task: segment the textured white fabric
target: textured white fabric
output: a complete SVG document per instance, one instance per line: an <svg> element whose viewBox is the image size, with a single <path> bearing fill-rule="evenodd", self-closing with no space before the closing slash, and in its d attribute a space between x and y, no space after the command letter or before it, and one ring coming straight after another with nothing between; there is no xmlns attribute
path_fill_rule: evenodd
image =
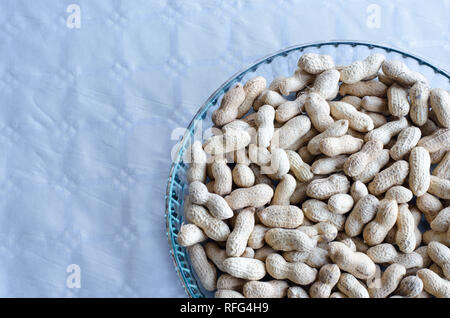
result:
<svg viewBox="0 0 450 318"><path fill-rule="evenodd" d="M256 59L285 47L306 42L338 39L372 41L398 47L424 57L441 68L450 70L450 34L450 1L340 1L186 0L172 1L164 0L102 1L98 0L42 1L1 0L0 8L0 297L185 297L169 257L164 221L164 195L170 164L170 152L176 141L170 137L174 128L186 126L205 99L231 75ZM78 264L81 270L81 288L67 288L68 264ZM80 28L69 28L67 7L74 2L81 10Z"/></svg>

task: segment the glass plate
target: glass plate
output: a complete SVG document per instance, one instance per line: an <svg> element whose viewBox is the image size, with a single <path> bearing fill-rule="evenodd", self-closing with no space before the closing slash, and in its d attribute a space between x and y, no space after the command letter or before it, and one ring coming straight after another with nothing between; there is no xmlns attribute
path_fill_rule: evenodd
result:
<svg viewBox="0 0 450 318"><path fill-rule="evenodd" d="M179 143L180 148L171 167L166 194L166 227L170 252L178 275L188 295L193 298L208 297L213 297L213 293L205 290L201 285L192 268L186 249L177 243L177 234L184 219L183 206L184 197L187 193L186 173L188 165L182 161L184 153L194 139L201 138L204 131L213 126L211 115L213 111L220 102L223 95L234 85L239 82L245 83L248 79L258 76L264 76L269 84L277 76L291 76L297 67L297 61L302 54L310 52L331 55L337 65L347 65L354 61L362 59L373 53L383 53L390 60L402 60L410 69L422 73L428 80L431 87L438 87L450 90L450 75L444 71L420 58L409 53L396 49L373 43L350 41L331 41L305 44L290 47L260 59L242 71L235 74L212 94L198 111L189 125L187 131Z"/></svg>

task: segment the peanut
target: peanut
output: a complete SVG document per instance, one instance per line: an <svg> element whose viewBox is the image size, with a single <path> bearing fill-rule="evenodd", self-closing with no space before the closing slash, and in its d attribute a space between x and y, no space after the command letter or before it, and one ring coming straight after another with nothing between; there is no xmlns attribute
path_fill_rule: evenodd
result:
<svg viewBox="0 0 450 318"><path fill-rule="evenodd" d="M332 242L328 244L329 248L330 257L339 267L343 271L345 271L351 274L357 278L363 279L367 279L371 277L375 272L375 265L373 261L365 254L360 252L355 252L353 251L343 243L339 242Z"/></svg>
<svg viewBox="0 0 450 318"><path fill-rule="evenodd" d="M212 263L208 260L204 248L200 244L196 244L188 247L188 251L191 261L192 265L200 280L204 288L209 291L214 291L216 288L217 273L216 269Z"/></svg>
<svg viewBox="0 0 450 318"><path fill-rule="evenodd" d="M315 247L316 243L313 239L310 238L307 234L300 230L292 229L273 228L266 232L265 236L265 240L269 246L276 250L285 251L294 251L309 252Z"/></svg>
<svg viewBox="0 0 450 318"><path fill-rule="evenodd" d="M360 97L348 95L346 96L345 96L339 101L344 102L350 104L356 108L358 110L360 110L361 106L362 100Z"/></svg>
<svg viewBox="0 0 450 318"><path fill-rule="evenodd" d="M317 155L321 153L320 150L320 143L324 138L331 137L339 137L345 135L348 129L348 121L346 120L338 120L330 126L327 130L320 134L312 138L309 142L307 148L312 155Z"/></svg>
<svg viewBox="0 0 450 318"><path fill-rule="evenodd" d="M417 197L416 204L420 211L424 214L425 218L428 223L431 223L439 212L443 209L443 205L442 204L438 198L428 193L425 193L421 196Z"/></svg>
<svg viewBox="0 0 450 318"><path fill-rule="evenodd" d="M230 193L232 189L233 179L231 170L224 159L216 159L213 163L211 167L211 171L214 179L214 183L213 188L215 193L221 196L223 196Z"/></svg>
<svg viewBox="0 0 450 318"><path fill-rule="evenodd" d="M254 249L259 249L263 247L265 243L265 239L264 238L266 233L269 229L269 228L265 226L260 224L256 224L252 232L249 237L248 242L248 246Z"/></svg>
<svg viewBox="0 0 450 318"><path fill-rule="evenodd" d="M390 87L387 92L388 102L388 106L390 114L397 117L401 117L405 116L409 113L410 109L408 98L408 90L395 83Z"/></svg>
<svg viewBox="0 0 450 318"><path fill-rule="evenodd" d="M278 92L280 92L280 86L282 82L283 81L287 78L283 76L279 76L275 78L274 78L270 84L269 85L268 90L272 90Z"/></svg>
<svg viewBox="0 0 450 318"><path fill-rule="evenodd" d="M329 158L327 157L325 158L319 159L314 162L311 167L311 172L314 174L331 174L337 172L342 171L344 167L344 164L348 158L348 156L344 155L340 155Z"/></svg>
<svg viewBox="0 0 450 318"><path fill-rule="evenodd" d="M347 134L348 134L356 138L360 139L364 139L365 135L363 134L365 133L359 132L351 128L349 128L347 132ZM363 113L364 113L364 111L360 111ZM375 123L374 126L375 128Z"/></svg>
<svg viewBox="0 0 450 318"><path fill-rule="evenodd" d="M263 278L266 274L265 266L263 262L259 260L251 258L239 257L231 257L223 260L223 266L226 272L231 275L235 277L240 278L247 280L259 280Z"/></svg>
<svg viewBox="0 0 450 318"><path fill-rule="evenodd" d="M258 207L263 206L268 203L272 199L273 193L273 189L269 186L265 184L260 184L247 188L242 188L234 190L227 196L225 198L226 203L228 203L229 207L233 210L241 209L247 207Z"/></svg>
<svg viewBox="0 0 450 318"><path fill-rule="evenodd" d="M312 124L317 131L322 132L326 130L334 121L330 114L330 107L326 100L318 94L314 93L310 93L306 99L304 106L307 113L308 114Z"/></svg>
<svg viewBox="0 0 450 318"><path fill-rule="evenodd" d="M390 187L403 184L408 175L409 171L409 163L403 160L401 160L396 162L389 167L383 170L376 175L372 182L368 185L369 192L375 195L379 195L387 191Z"/></svg>
<svg viewBox="0 0 450 318"><path fill-rule="evenodd" d="M302 285L308 285L312 283L316 278L317 274L317 270L303 263L292 263L286 262L282 256L275 253L268 256L266 260L266 265L267 271L273 278L278 279L288 279L297 284Z"/></svg>
<svg viewBox="0 0 450 318"><path fill-rule="evenodd" d="M289 287L287 294L288 298L309 298L309 296L307 292L301 287L299 286L292 286L294 287Z"/></svg>
<svg viewBox="0 0 450 318"><path fill-rule="evenodd" d="M421 126L427 122L428 118L428 107L429 109L428 103L430 95L430 90L427 84L422 82L417 82L410 88L409 92L410 102L411 100L410 117L411 119L416 125Z"/></svg>
<svg viewBox="0 0 450 318"><path fill-rule="evenodd" d="M359 200L367 195L368 195L368 190L365 184L358 180L356 180L352 185L350 191L350 193L354 201L354 202L358 202Z"/></svg>
<svg viewBox="0 0 450 318"><path fill-rule="evenodd" d="M388 77L401 84L405 85L410 86L418 82L426 82L424 76L416 72L411 71L404 62L394 60L390 61L385 60L382 65L382 70L384 74Z"/></svg>
<svg viewBox="0 0 450 318"><path fill-rule="evenodd" d="M307 145L310 140L319 134L319 132L313 127L311 127L311 129L301 137L298 140L293 148L299 149L305 145Z"/></svg>
<svg viewBox="0 0 450 318"><path fill-rule="evenodd" d="M448 233L449 231L447 233L445 232L437 232L433 230L429 230L423 233L423 241L428 244L433 241L436 241L441 243L447 246L450 246L450 237Z"/></svg>
<svg viewBox="0 0 450 318"><path fill-rule="evenodd" d="M339 71L332 69L323 72L316 76L314 83L310 91L318 94L323 98L327 100L331 100L335 98L338 94L339 88L338 84L340 75Z"/></svg>
<svg viewBox="0 0 450 318"><path fill-rule="evenodd" d="M288 174L284 175L279 183L276 188L275 191L271 204L274 205L282 205L286 206L290 205L290 199L295 190L297 184L295 179L292 175Z"/></svg>
<svg viewBox="0 0 450 318"><path fill-rule="evenodd" d="M404 253L398 252L392 244L384 243L372 247L367 250L367 254L373 262L380 264L385 263L393 264L396 263L405 266L406 269L424 266L424 258L418 253L414 251L414 252L406 254Z"/></svg>
<svg viewBox="0 0 450 318"><path fill-rule="evenodd" d="M258 213L258 218L265 226L272 227L291 228L295 228L302 224L304 218L303 213L301 209L293 205L281 206L283 205L271 205Z"/></svg>
<svg viewBox="0 0 450 318"><path fill-rule="evenodd" d="M419 141L421 136L421 132L419 128L415 127L407 127L400 132L398 136L395 144L391 147L390 152L392 159L396 160L400 160L406 155L416 146Z"/></svg>
<svg viewBox="0 0 450 318"><path fill-rule="evenodd" d="M225 94L222 99L221 104L219 108L213 112L212 119L214 123L218 126L222 126L238 118L239 111L238 110L240 105L244 102L246 93L242 84L238 83Z"/></svg>
<svg viewBox="0 0 450 318"><path fill-rule="evenodd" d="M195 204L202 205L206 206L211 214L215 217L222 220L227 219L233 216L233 212L230 208L225 200L219 195L213 193L209 193L205 185L199 181L195 181L190 184L189 189L189 193L190 201Z"/></svg>
<svg viewBox="0 0 450 318"><path fill-rule="evenodd" d="M261 248L256 250L255 253L254 258L257 259L258 259L264 262L268 255L269 255L275 252L276 251L269 246L266 245Z"/></svg>
<svg viewBox="0 0 450 318"><path fill-rule="evenodd" d="M241 292L245 283L246 283L246 280L238 278L235 277L225 273L220 276L217 281L217 289L232 290L240 292Z"/></svg>
<svg viewBox="0 0 450 318"><path fill-rule="evenodd" d="M286 99L276 91L268 89L266 89L256 98L253 104L253 110L258 111L261 106L264 105L269 105L275 108L288 101L287 99Z"/></svg>
<svg viewBox="0 0 450 318"><path fill-rule="evenodd" d="M190 148L191 161L187 173L187 179L188 183L195 181L205 182L206 176L206 169L207 155L203 150L201 142L197 140L198 141L194 141Z"/></svg>
<svg viewBox="0 0 450 318"><path fill-rule="evenodd" d="M275 118L278 123L284 123L296 116L301 114L303 112L305 103L307 98L310 95L306 94L300 94L296 99L292 101L288 101L282 104L278 107L277 108L275 112Z"/></svg>
<svg viewBox="0 0 450 318"><path fill-rule="evenodd" d="M273 120L274 122L275 111L273 107L268 105L264 105L258 110L255 122L258 128L257 133L257 142L260 147L268 148L269 145L274 133L274 127Z"/></svg>
<svg viewBox="0 0 450 318"><path fill-rule="evenodd" d="M438 165L435 168L432 173L435 176L444 179L450 180L450 151L447 151L445 155Z"/></svg>
<svg viewBox="0 0 450 318"><path fill-rule="evenodd" d="M246 208L237 215L233 230L228 237L226 245L226 251L228 256L240 256L244 253L247 243L249 237L253 230L255 221L254 216L255 208Z"/></svg>
<svg viewBox="0 0 450 318"><path fill-rule="evenodd" d="M285 150L278 148L272 150L271 155L271 159L270 166L261 167L261 172L264 174L269 174L269 177L273 179L280 179L289 172L290 168L289 158Z"/></svg>
<svg viewBox="0 0 450 318"><path fill-rule="evenodd" d="M432 194L442 199L450 199L450 180L443 179L432 175L431 177L430 175L430 183L429 187L427 191Z"/></svg>
<svg viewBox="0 0 450 318"><path fill-rule="evenodd" d="M302 160L306 163L311 164L312 162L315 158L315 156L310 153L307 147L308 146L303 146L305 147L301 147L297 152L300 156Z"/></svg>
<svg viewBox="0 0 450 318"><path fill-rule="evenodd" d="M397 201L398 204L406 203L412 200L413 196L413 194L411 190L402 186L393 186L386 192L385 197L387 199L393 200Z"/></svg>
<svg viewBox="0 0 450 318"><path fill-rule="evenodd" d="M334 174L329 177L324 179L312 180L307 187L306 193L309 196L316 199L327 199L336 194L343 193L348 193L350 188L350 184L348 180L344 175L338 174Z"/></svg>
<svg viewBox="0 0 450 318"><path fill-rule="evenodd" d="M277 129L272 139L271 144L272 148L275 146L284 149L290 150L294 150L298 149L299 145L299 140L310 130L311 126L311 122L309 118L305 116L301 115L293 118L286 122L281 128Z"/></svg>
<svg viewBox="0 0 450 318"><path fill-rule="evenodd" d="M388 113L388 106L387 101L386 99L375 96L366 96L362 98L361 103L361 107L365 110L370 112L381 113L385 115Z"/></svg>
<svg viewBox="0 0 450 318"><path fill-rule="evenodd" d="M349 121L349 127L357 131L362 132L366 132L370 131L374 129L374 125L372 119L368 115L361 112L357 110L350 104L340 101L329 102L332 116L338 120L345 119Z"/></svg>
<svg viewBox="0 0 450 318"><path fill-rule="evenodd" d="M209 154L214 156L216 155L220 155L241 149L242 149L248 146L251 140L251 136L246 130L242 129L235 128L231 128L224 131L223 135L216 135L207 140L204 145L204 151Z"/></svg>
<svg viewBox="0 0 450 318"><path fill-rule="evenodd" d="M246 298L242 294L236 291L232 290L218 289L215 293L214 297L217 298Z"/></svg>
<svg viewBox="0 0 450 318"><path fill-rule="evenodd" d="M397 227L397 231L395 237L395 241L400 250L405 253L409 253L413 252L416 247L415 224L414 218L408 208L408 204L399 204L398 214L396 223Z"/></svg>
<svg viewBox="0 0 450 318"><path fill-rule="evenodd" d="M410 169L409 180L409 186L411 190L415 195L419 197L425 194L428 189L430 185L430 156L428 152L425 148L421 147L415 147L411 152L409 158Z"/></svg>
<svg viewBox="0 0 450 318"><path fill-rule="evenodd" d="M344 295L350 298L369 298L369 294L365 286L356 279L353 275L346 273L342 273L338 282L337 287Z"/></svg>
<svg viewBox="0 0 450 318"><path fill-rule="evenodd" d="M352 154L347 160L344 165L344 172L349 176L354 177L359 175L363 172L367 165L375 159L383 149L383 145L380 141L376 140L372 140L367 142L366 142L359 152Z"/></svg>
<svg viewBox="0 0 450 318"><path fill-rule="evenodd" d="M442 149L441 149L435 152L430 153L430 159L432 164L439 164L437 163L441 162L445 155L447 150L446 148Z"/></svg>
<svg viewBox="0 0 450 318"><path fill-rule="evenodd" d="M359 200L356 204L351 212L347 218L345 224L345 233L351 237L359 235L363 230L364 225L370 222L376 215L379 203L378 199L372 195L366 195Z"/></svg>
<svg viewBox="0 0 450 318"><path fill-rule="evenodd" d="M350 211L353 207L354 203L354 201L351 195L345 194L336 194L332 196L331 196L328 201L328 209L332 212L338 214L345 214Z"/></svg>
<svg viewBox="0 0 450 318"><path fill-rule="evenodd" d="M211 262L213 262L219 270L223 272L224 271L223 262L228 256L227 255L226 250L219 247L219 245L213 242L209 242L205 244L204 248L207 256ZM234 289L232 288L222 288L225 289ZM217 288L220 289L219 285Z"/></svg>
<svg viewBox="0 0 450 318"><path fill-rule="evenodd" d="M352 240L354 245L355 245L356 249L356 251L366 253L369 248L369 246L364 242L362 238L358 237L351 237L350 239ZM346 233L340 232L344 234Z"/></svg>
<svg viewBox="0 0 450 318"><path fill-rule="evenodd" d="M325 243L333 241L336 237L338 232L335 226L327 222L322 222L312 225L303 225L297 228L299 230L306 234L317 243Z"/></svg>
<svg viewBox="0 0 450 318"><path fill-rule="evenodd" d="M447 129L443 128L436 131L432 134L432 135L424 137L419 141L418 146L425 147L423 148L427 149L430 153L445 149L450 149L450 129Z"/></svg>
<svg viewBox="0 0 450 318"><path fill-rule="evenodd" d="M327 70L330 70L334 68L334 62L331 56L327 55L322 55L314 53L306 53L301 56L298 62L298 67L308 73L313 74L318 74L323 72Z"/></svg>
<svg viewBox="0 0 450 318"><path fill-rule="evenodd" d="M280 280L273 280L265 282L259 281L250 281L245 284L243 288L243 293L246 298L282 298L286 296L289 285L286 281Z"/></svg>
<svg viewBox="0 0 450 318"><path fill-rule="evenodd" d="M323 266L320 270L318 276L318 280L311 286L309 291L311 298L329 298L332 289L337 283L340 277L340 272L339 267L335 264L329 264Z"/></svg>
<svg viewBox="0 0 450 318"><path fill-rule="evenodd" d="M385 59L384 55L377 53L369 56L363 60L354 62L350 65L340 69L340 77L341 81L348 84L352 84L362 80L368 77L376 76L381 66Z"/></svg>
<svg viewBox="0 0 450 318"><path fill-rule="evenodd" d="M320 269L323 266L330 263L329 255L328 251L324 249L319 247L315 247L310 251L288 251L283 253L283 257L289 262L301 262L306 264L311 267Z"/></svg>
<svg viewBox="0 0 450 318"><path fill-rule="evenodd" d="M189 220L203 230L204 233L210 238L216 241L225 241L228 237L230 230L226 223L210 215L207 210L203 207L195 204L188 205L186 212L186 216Z"/></svg>
<svg viewBox="0 0 450 318"><path fill-rule="evenodd" d="M301 90L314 81L315 77L313 74L308 73L303 70L299 68L294 72L293 76L282 79L279 84L279 91L284 95L288 95L293 92L296 92Z"/></svg>
<svg viewBox="0 0 450 318"><path fill-rule="evenodd" d="M290 165L290 169L297 179L301 182L307 182L311 180L314 176L314 175L311 171L311 167L302 160L299 154L294 151L290 150L287 150L286 153L288 157Z"/></svg>
<svg viewBox="0 0 450 318"><path fill-rule="evenodd" d="M306 217L310 220L316 222L329 222L335 226L338 230L342 230L344 226L345 220L346 219L344 215L336 214L327 209L327 203L314 199L305 201L302 205L302 209Z"/></svg>
<svg viewBox="0 0 450 318"><path fill-rule="evenodd" d="M427 268L431 270L434 272L440 276L440 277L444 277L444 274L441 268L437 264L433 263L432 265Z"/></svg>
<svg viewBox="0 0 450 318"><path fill-rule="evenodd" d="M441 268L444 275L449 281L450 279L450 249L444 245L438 242L434 241L428 244L427 252L430 258Z"/></svg>
<svg viewBox="0 0 450 318"><path fill-rule="evenodd" d="M396 291L397 294L402 297L407 298L415 298L419 296L423 289L423 283L421 279L416 276L405 276L401 281Z"/></svg>
<svg viewBox="0 0 450 318"><path fill-rule="evenodd" d="M183 224L180 228L178 235L177 240L180 245L185 247L197 244L206 240L207 240L207 237L199 227L194 224Z"/></svg>
<svg viewBox="0 0 450 318"><path fill-rule="evenodd" d="M370 96L385 97L387 92L388 87L381 82L375 81L360 81L355 83L349 84L343 83L340 87L339 92L341 96L350 95L359 97Z"/></svg>
<svg viewBox="0 0 450 318"><path fill-rule="evenodd" d="M439 232L444 232L448 231L450 224L450 207L446 207L439 212L434 219L430 224L432 230Z"/></svg>
<svg viewBox="0 0 450 318"><path fill-rule="evenodd" d="M381 69L378 74L378 80L388 86L390 86L396 82L391 78L385 75Z"/></svg>
<svg viewBox="0 0 450 318"><path fill-rule="evenodd" d="M397 219L398 213L398 206L396 201L387 199L384 199L380 201L375 219L365 226L363 232L363 236L366 243L372 246L379 244L383 241L389 231L395 224Z"/></svg>
<svg viewBox="0 0 450 318"><path fill-rule="evenodd" d="M377 140L383 143L383 145L387 145L392 137L396 136L399 132L408 126L407 120L403 117L397 120L389 122L369 132L365 136L365 142L372 140Z"/></svg>
<svg viewBox="0 0 450 318"><path fill-rule="evenodd" d="M417 272L417 276L423 281L424 290L436 297L441 298L450 298L450 282L442 278L438 275L432 271L428 269L422 269Z"/></svg>
<svg viewBox="0 0 450 318"><path fill-rule="evenodd" d="M303 202L306 198L307 197L306 192L307 187L308 183L297 182L297 184L293 194L291 195L290 200L290 204L299 204Z"/></svg>
<svg viewBox="0 0 450 318"><path fill-rule="evenodd" d="M236 164L232 171L232 179L237 186L240 187L247 188L253 186L255 183L255 175L251 168L248 165L244 164L238 164L240 163ZM216 188L217 187L214 181L214 188ZM231 187L229 190L230 190L231 193Z"/></svg>
<svg viewBox="0 0 450 318"><path fill-rule="evenodd" d="M439 128L432 120L428 118L425 123L421 126L419 127L421 130L423 136L428 136L434 133ZM428 113L428 105L427 107L427 115Z"/></svg>
<svg viewBox="0 0 450 318"><path fill-rule="evenodd" d="M364 140L353 137L349 135L345 135L340 137L330 137L322 139L320 143L320 151L324 154L330 157L337 156L343 154L352 154L360 150L364 142Z"/></svg>
<svg viewBox="0 0 450 318"><path fill-rule="evenodd" d="M443 89L436 88L438 89L432 89L430 93L430 105L434 112L439 122L442 126L446 128L450 128L450 96L449 92Z"/></svg>
<svg viewBox="0 0 450 318"><path fill-rule="evenodd" d="M266 80L263 76L258 76L247 81L243 88L245 93L245 98L241 105L238 108L238 118L240 118L247 114L253 104L255 99L263 92L266 87Z"/></svg>
<svg viewBox="0 0 450 318"><path fill-rule="evenodd" d="M393 264L388 266L383 274L381 278L381 286L377 287L369 288L369 293L370 297L375 298L385 298L395 291L399 285L402 279L406 272L405 266L398 264Z"/></svg>
<svg viewBox="0 0 450 318"><path fill-rule="evenodd" d="M361 112L369 116L372 120L374 127L374 129L380 127L388 122L385 116L381 114L373 112L362 110ZM361 137L363 137L362 135Z"/></svg>

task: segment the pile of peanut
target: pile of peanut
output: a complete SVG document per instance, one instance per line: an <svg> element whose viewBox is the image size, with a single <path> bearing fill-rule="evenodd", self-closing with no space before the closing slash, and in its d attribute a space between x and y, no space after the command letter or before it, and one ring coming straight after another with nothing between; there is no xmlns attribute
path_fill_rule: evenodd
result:
<svg viewBox="0 0 450 318"><path fill-rule="evenodd" d="M383 54L373 54L348 66L336 66L331 56L308 53L299 58L298 67L291 77L278 77L266 88L266 80L259 76L234 86L223 96L220 106L212 115L216 133L203 142L196 141L189 147L190 163L187 177L189 185L184 207L187 224L182 225L178 234L178 243L187 247L193 267L204 289L215 292L216 297L364 298L407 297L450 297L450 97L450 93L443 89L429 87L425 76L411 70L402 61L388 61Z"/></svg>

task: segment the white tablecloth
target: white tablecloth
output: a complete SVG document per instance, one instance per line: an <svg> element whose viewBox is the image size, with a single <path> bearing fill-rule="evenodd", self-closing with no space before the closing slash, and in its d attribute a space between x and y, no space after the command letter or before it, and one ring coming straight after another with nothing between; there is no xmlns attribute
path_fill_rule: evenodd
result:
<svg viewBox="0 0 450 318"><path fill-rule="evenodd" d="M185 127L206 98L231 75L258 58L285 47L306 42L338 39L372 41L401 48L423 57L443 69L450 70L450 19L450 1L315 1L211 0L105 1L95 0L33 1L1 0L0 6L0 297L18 297L181 297L185 295L169 257L164 222L164 195L170 164L170 152L179 136L174 128Z"/></svg>

